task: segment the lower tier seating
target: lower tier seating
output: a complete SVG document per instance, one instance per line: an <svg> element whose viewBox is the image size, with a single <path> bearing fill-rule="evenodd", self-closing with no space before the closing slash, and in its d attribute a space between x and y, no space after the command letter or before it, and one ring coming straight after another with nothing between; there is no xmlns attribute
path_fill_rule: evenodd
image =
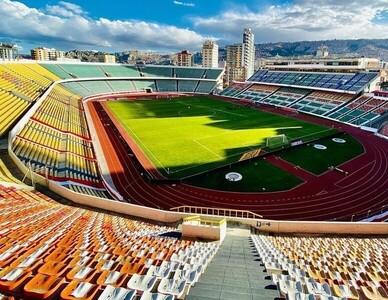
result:
<svg viewBox="0 0 388 300"><path fill-rule="evenodd" d="M244 99L246 99L257 102L264 102L266 97L267 97L279 89L279 87L270 85L254 84L247 89L242 92L238 97Z"/></svg>
<svg viewBox="0 0 388 300"><path fill-rule="evenodd" d="M238 97L241 92L249 86L249 84L241 83L234 83L222 91L220 95L222 96L229 97Z"/></svg>
<svg viewBox="0 0 388 300"><path fill-rule="evenodd" d="M292 104L303 97L308 93L310 92L309 90L293 88L280 88L279 90L274 93L263 100L264 103L267 103L272 105L281 106L288 106Z"/></svg>
<svg viewBox="0 0 388 300"><path fill-rule="evenodd" d="M361 125L371 121L372 120L377 118L386 112L388 108L388 99L386 100L383 98L377 97L371 94L367 94L359 97L345 106L327 116L338 120L342 122L353 123L351 124Z"/></svg>
<svg viewBox="0 0 388 300"><path fill-rule="evenodd" d="M4 295L12 296L18 299L47 299L51 298L72 299L109 299L113 300L130 299L137 295L143 299L164 299L183 298L189 289L199 278L218 249L218 244L182 240L164 235L177 230L176 228L156 225L107 214L59 204L41 193L0 187L0 230L1 234L0 255L0 299Z"/></svg>
<svg viewBox="0 0 388 300"><path fill-rule="evenodd" d="M306 97L290 106L290 107L298 110L304 112L312 113L318 115L324 115L332 111L339 106L349 101L354 97L350 94L346 94L330 92L314 91Z"/></svg>
<svg viewBox="0 0 388 300"><path fill-rule="evenodd" d="M289 299L388 299L388 240L383 238L341 238L272 236L252 235L252 240L267 271L271 273L273 283L277 285L280 296Z"/></svg>

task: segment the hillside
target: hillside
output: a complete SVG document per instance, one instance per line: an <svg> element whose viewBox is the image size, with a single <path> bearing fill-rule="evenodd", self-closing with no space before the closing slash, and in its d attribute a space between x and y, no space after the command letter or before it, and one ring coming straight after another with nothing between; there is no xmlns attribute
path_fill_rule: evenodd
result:
<svg viewBox="0 0 388 300"><path fill-rule="evenodd" d="M388 61L388 39L360 39L358 40L335 40L313 41L287 42L256 44L257 55L261 57L269 57L278 55L283 56L289 56L310 55L315 54L315 52L319 46L324 45L328 46L330 54L344 54L349 53L353 55L358 55L368 57L376 57Z"/></svg>

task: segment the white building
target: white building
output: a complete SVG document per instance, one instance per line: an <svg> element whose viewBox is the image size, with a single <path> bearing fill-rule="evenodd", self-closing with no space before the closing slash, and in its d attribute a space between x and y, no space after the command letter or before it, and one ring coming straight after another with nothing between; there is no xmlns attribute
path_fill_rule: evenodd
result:
<svg viewBox="0 0 388 300"><path fill-rule="evenodd" d="M7 61L14 60L16 57L18 52L16 47L12 44L0 43L0 60Z"/></svg>
<svg viewBox="0 0 388 300"><path fill-rule="evenodd" d="M204 42L202 49L202 66L206 68L218 68L218 46L214 41L208 40Z"/></svg>
<svg viewBox="0 0 388 300"><path fill-rule="evenodd" d="M246 28L245 30L244 28L243 39L243 46L244 50L243 55L243 65L246 70L245 76L245 80L252 76L254 72L255 60L255 51L254 38L254 34L250 28Z"/></svg>
<svg viewBox="0 0 388 300"><path fill-rule="evenodd" d="M64 59L64 52L62 51L57 50L53 48L48 48L41 47L33 49L32 48L31 53L32 59L42 61L52 61L61 60L63 57Z"/></svg>

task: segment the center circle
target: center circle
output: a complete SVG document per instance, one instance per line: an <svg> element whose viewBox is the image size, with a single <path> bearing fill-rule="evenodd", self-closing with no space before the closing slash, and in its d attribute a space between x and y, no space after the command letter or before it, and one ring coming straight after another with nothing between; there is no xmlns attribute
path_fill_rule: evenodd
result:
<svg viewBox="0 0 388 300"><path fill-rule="evenodd" d="M326 146L319 144L314 144L314 148L320 150L325 150L328 148Z"/></svg>
<svg viewBox="0 0 388 300"><path fill-rule="evenodd" d="M226 180L233 182L239 181L242 180L242 175L240 173L234 172L230 172L225 175Z"/></svg>

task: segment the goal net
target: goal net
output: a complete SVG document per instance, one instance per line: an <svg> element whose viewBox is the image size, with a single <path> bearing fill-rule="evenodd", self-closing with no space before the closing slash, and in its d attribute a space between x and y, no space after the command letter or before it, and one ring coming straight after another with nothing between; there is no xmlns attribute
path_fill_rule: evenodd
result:
<svg viewBox="0 0 388 300"><path fill-rule="evenodd" d="M278 148L288 144L289 142L285 134L283 134L279 135L273 136L266 138L266 147L272 149Z"/></svg>

